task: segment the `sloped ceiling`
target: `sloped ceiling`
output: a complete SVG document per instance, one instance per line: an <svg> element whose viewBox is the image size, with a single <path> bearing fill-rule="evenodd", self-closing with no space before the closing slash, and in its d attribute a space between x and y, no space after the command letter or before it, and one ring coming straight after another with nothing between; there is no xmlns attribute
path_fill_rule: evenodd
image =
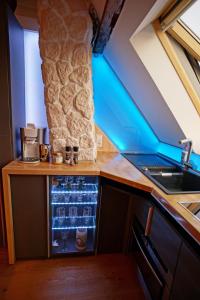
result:
<svg viewBox="0 0 200 300"><path fill-rule="evenodd" d="M143 115L160 141L177 146L180 139L184 137L183 132L169 108L151 77L145 68L139 57L133 48L129 40L138 27L143 21L145 17L151 10L154 6L156 0L146 0L142 1L130 0L126 0L124 7L104 52L104 55L113 69L116 73ZM162 75L162 69L161 71L161 77Z"/></svg>
<svg viewBox="0 0 200 300"><path fill-rule="evenodd" d="M178 141L185 136L180 126L159 90L134 49L130 42L131 36L149 24L158 11L166 4L167 0L145 0L141 1L133 0L126 0L123 9L104 52L104 56L107 61L118 77L123 85L126 89L128 94L146 120L150 128L160 142L178 146ZM137 140L137 134L134 136L136 129L130 128L136 126L127 126L127 122L131 123L125 118L120 119L120 125L125 132L117 131L118 136L123 136L126 146L126 150L135 150L133 146L133 139ZM27 16L36 22L34 9L36 0L18 0L19 7L16 13ZM102 1L91 0L97 9L99 17L101 18L106 0ZM110 107L110 111L116 116L115 110L119 111L114 101ZM100 115L96 114L96 118L106 118L99 109ZM147 141L148 147L155 148L150 146L150 141ZM94 103L99 108L100 102ZM102 92L101 89L98 90L99 96ZM96 92L95 99L99 98ZM101 104L103 108L103 99ZM121 109L124 109L123 104ZM102 128L105 132L107 131ZM162 77L162 69L161 74Z"/></svg>

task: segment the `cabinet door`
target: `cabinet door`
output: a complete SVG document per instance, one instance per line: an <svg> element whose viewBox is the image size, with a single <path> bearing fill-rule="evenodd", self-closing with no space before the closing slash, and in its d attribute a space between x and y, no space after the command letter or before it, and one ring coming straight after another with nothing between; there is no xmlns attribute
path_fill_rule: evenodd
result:
<svg viewBox="0 0 200 300"><path fill-rule="evenodd" d="M16 258L32 258L47 257L47 207L46 184L46 176L16 175L11 175L11 191L13 210L14 235L15 243L15 250Z"/></svg>
<svg viewBox="0 0 200 300"><path fill-rule="evenodd" d="M196 255L194 251L184 244L183 245L180 254L175 276L174 284L173 286L171 299L174 300L180 299L182 300L186 300L190 299L192 300L196 300L200 299L200 286L199 282L200 278L200 257Z"/></svg>
<svg viewBox="0 0 200 300"><path fill-rule="evenodd" d="M166 273L166 278L167 282L171 284L172 279L175 268L177 261L178 254L181 243L181 240L179 236L173 227L166 219L158 210L156 207L154 210L151 227L149 238L153 246L157 252L160 259L165 269Z"/></svg>
<svg viewBox="0 0 200 300"><path fill-rule="evenodd" d="M129 211L130 201L130 194L120 189L113 187L108 184L103 184L102 187L101 205L100 212L99 233L98 236L98 252L103 253L121 252L126 250L126 248L128 245L128 240L130 225L131 215L129 218L129 213L131 209Z"/></svg>

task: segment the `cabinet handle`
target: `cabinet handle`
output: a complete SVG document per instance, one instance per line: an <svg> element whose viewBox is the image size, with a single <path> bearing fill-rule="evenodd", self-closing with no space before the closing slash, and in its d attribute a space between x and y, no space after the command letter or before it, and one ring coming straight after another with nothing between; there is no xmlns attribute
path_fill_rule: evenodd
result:
<svg viewBox="0 0 200 300"><path fill-rule="evenodd" d="M150 207L148 211L148 214L146 223L145 232L145 236L149 236L150 234L151 227L153 214L154 210L154 207Z"/></svg>

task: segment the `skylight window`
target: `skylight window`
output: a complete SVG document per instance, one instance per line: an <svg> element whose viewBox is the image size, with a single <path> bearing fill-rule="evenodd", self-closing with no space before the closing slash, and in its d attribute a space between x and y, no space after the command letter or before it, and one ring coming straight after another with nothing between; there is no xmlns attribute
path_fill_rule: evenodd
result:
<svg viewBox="0 0 200 300"><path fill-rule="evenodd" d="M179 0L171 2L171 4L155 23L155 29L158 36L181 80L197 111L200 116L200 0ZM174 39L176 43L173 42Z"/></svg>
<svg viewBox="0 0 200 300"><path fill-rule="evenodd" d="M197 0L192 6L188 8L186 12L180 17L180 19L189 30L200 40L200 0Z"/></svg>

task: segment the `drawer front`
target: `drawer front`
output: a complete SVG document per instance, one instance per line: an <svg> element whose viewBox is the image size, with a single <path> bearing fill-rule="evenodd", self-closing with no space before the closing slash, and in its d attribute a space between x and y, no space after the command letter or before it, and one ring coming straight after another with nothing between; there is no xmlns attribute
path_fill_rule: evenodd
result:
<svg viewBox="0 0 200 300"><path fill-rule="evenodd" d="M149 213L149 209L152 207L153 207L150 201L147 199L143 197L139 197L134 195L134 214L137 219L142 227L144 231L145 231L147 224L148 217Z"/></svg>
<svg viewBox="0 0 200 300"><path fill-rule="evenodd" d="M157 252L163 264L166 269L166 273L169 281L172 281L172 276L174 272L177 261L179 249L181 244L181 240L179 236L176 232L174 228L170 225L163 215L156 209L154 209L154 211L149 238L153 246Z"/></svg>
<svg viewBox="0 0 200 300"><path fill-rule="evenodd" d="M162 281L160 280L159 276L154 269L149 259L145 253L142 243L136 234L134 230L133 231L134 247L134 251L138 266L142 274L143 278L144 281L147 287L152 298L152 299L157 300L162 299L163 292L164 288Z"/></svg>

